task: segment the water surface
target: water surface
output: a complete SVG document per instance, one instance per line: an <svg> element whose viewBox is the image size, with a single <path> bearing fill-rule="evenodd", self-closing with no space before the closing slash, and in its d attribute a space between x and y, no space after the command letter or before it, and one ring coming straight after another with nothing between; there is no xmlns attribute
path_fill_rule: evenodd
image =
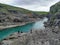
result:
<svg viewBox="0 0 60 45"><path fill-rule="evenodd" d="M45 29L44 25L45 24L43 23L48 21L48 18L44 17L46 18L44 18L39 21L35 22L34 27L33 25L33 30L36 30Z"/></svg>
<svg viewBox="0 0 60 45"><path fill-rule="evenodd" d="M45 28L43 23L47 21L49 19L45 18L43 19L41 19L41 20L34 23L30 23L22 26L12 27L13 28L8 28L1 30L0 31L0 40L4 39L5 38L14 33L19 31L22 32L29 32L32 28L36 30L39 29L44 29Z"/></svg>
<svg viewBox="0 0 60 45"><path fill-rule="evenodd" d="M14 33L19 31L22 32L29 32L31 29L34 23L30 23L22 26L13 27L11 28L5 28L7 29L0 30L0 40L4 39L5 38Z"/></svg>

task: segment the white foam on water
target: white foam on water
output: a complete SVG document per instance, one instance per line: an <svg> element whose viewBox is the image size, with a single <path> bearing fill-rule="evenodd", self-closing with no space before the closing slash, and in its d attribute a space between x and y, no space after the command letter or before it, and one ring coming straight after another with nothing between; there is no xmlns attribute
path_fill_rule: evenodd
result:
<svg viewBox="0 0 60 45"><path fill-rule="evenodd" d="M44 24L44 22L47 22L48 18L45 17L45 18L37 22L36 21L33 27L34 31L35 30L45 29Z"/></svg>

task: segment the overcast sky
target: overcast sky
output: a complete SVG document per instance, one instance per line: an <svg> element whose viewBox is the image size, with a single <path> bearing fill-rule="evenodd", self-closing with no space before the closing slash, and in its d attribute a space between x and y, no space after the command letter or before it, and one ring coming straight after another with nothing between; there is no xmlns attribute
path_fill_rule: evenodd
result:
<svg viewBox="0 0 60 45"><path fill-rule="evenodd" d="M0 3L2 3L11 5L24 8L27 9L35 11L49 11L50 6L54 4L59 1L60 1L60 0L0 0Z"/></svg>

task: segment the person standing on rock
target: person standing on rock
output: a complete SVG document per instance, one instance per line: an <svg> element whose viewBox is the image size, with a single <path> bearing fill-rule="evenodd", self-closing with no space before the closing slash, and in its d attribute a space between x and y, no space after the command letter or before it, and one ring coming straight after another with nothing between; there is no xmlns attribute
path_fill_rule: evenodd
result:
<svg viewBox="0 0 60 45"><path fill-rule="evenodd" d="M20 37L20 33L22 32L18 31L18 37Z"/></svg>

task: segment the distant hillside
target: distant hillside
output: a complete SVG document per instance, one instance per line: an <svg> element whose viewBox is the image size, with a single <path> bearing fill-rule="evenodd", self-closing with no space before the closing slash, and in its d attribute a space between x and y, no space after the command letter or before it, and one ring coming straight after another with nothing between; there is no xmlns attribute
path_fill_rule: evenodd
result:
<svg viewBox="0 0 60 45"><path fill-rule="evenodd" d="M31 13L31 11L21 8L8 5L4 4L1 4L0 2L0 12L9 13L9 11L17 12L26 13Z"/></svg>
<svg viewBox="0 0 60 45"><path fill-rule="evenodd" d="M25 14L31 13L34 12L37 14L45 14L49 12L45 12L37 11L32 11L25 9L21 8L8 5L4 4L1 4L0 2L0 12L7 13L7 14L11 12L8 11L17 12L15 13L19 12Z"/></svg>
<svg viewBox="0 0 60 45"><path fill-rule="evenodd" d="M50 12L38 11L33 11L37 14L42 15L48 14Z"/></svg>
<svg viewBox="0 0 60 45"><path fill-rule="evenodd" d="M47 14L47 12L42 12L32 11L18 7L10 6L11 5L1 4L0 2L0 26L2 22L3 25L11 24L15 24L15 22L29 22L34 20L38 18L38 17L40 18L44 17L40 15Z"/></svg>

